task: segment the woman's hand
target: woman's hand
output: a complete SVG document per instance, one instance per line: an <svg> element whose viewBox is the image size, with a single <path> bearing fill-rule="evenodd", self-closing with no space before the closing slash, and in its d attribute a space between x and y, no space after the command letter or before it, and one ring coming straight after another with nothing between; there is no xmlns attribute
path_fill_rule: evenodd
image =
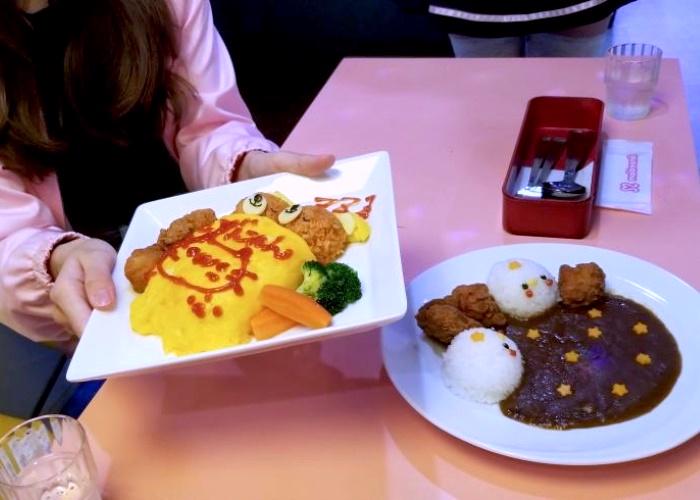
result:
<svg viewBox="0 0 700 500"><path fill-rule="evenodd" d="M282 172L288 172L311 177L320 175L324 172L334 163L335 159L333 155L314 155L300 154L284 151L267 153L259 151L251 151L246 153L238 169L237 176L238 181Z"/></svg>
<svg viewBox="0 0 700 500"><path fill-rule="evenodd" d="M115 303L116 294L111 275L115 262L117 252L108 244L100 239L78 239L56 246L52 252L49 263L49 269L55 281L50 293L50 298L57 307L54 320L73 334L80 336L93 308L108 309Z"/></svg>

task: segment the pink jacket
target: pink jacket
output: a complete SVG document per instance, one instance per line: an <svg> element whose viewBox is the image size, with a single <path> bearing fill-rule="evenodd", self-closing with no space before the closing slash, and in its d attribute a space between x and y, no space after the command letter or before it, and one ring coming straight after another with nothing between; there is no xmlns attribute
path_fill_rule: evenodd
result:
<svg viewBox="0 0 700 500"><path fill-rule="evenodd" d="M188 81L197 91L197 96L191 98L178 131L170 120L165 128L164 140L180 164L182 175L189 189L196 190L229 182L237 157L244 152L255 149L271 151L278 148L262 136L255 126L237 88L236 79L230 56L213 23L211 9L207 0L168 0L176 24L179 28L179 57L174 63L174 70ZM33 340L67 343L71 336L52 320L53 305L48 294L53 281L47 269L47 262L53 248L59 243L79 235L70 231L64 215L56 176L50 176L38 183L30 182L0 166L0 322Z"/></svg>

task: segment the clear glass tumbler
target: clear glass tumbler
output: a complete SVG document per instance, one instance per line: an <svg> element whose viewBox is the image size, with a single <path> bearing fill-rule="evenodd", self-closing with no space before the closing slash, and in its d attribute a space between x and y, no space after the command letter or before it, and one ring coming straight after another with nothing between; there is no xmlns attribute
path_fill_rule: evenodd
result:
<svg viewBox="0 0 700 500"><path fill-rule="evenodd" d="M611 47L608 51L605 70L605 81L607 94L606 101L606 109L613 118L624 120L634 120L643 118L648 115L651 108L651 102L658 79L662 55L662 50L653 45L641 43L627 43Z"/></svg>
<svg viewBox="0 0 700 500"><path fill-rule="evenodd" d="M17 426L0 439L0 498L8 500L100 500L95 464L89 447L84 429L76 419L61 415L48 415L29 420Z"/></svg>

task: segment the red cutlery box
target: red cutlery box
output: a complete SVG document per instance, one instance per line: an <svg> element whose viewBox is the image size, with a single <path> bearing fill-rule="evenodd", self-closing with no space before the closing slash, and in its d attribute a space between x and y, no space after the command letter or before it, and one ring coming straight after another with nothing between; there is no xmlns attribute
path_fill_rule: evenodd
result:
<svg viewBox="0 0 700 500"><path fill-rule="evenodd" d="M600 168L600 155L602 139L603 102L596 98L540 96L529 101L518 138L502 188L503 199L502 222L505 230L513 234L568 238L584 238L590 230ZM595 135L594 144L576 180L588 188L585 197L574 200L524 197L517 194L524 183L534 159L538 142L545 136L566 138L571 130L592 131ZM553 167L551 177L562 176L565 159L563 155Z"/></svg>

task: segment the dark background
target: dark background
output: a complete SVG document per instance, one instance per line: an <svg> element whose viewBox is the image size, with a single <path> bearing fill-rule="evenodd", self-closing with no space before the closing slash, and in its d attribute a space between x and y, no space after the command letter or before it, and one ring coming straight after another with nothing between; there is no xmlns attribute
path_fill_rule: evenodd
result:
<svg viewBox="0 0 700 500"><path fill-rule="evenodd" d="M350 56L361 57L451 57L452 53L447 35L438 28L429 17L418 8L405 7L411 2L390 0L211 0L216 25L230 51L236 69L240 90L259 128L267 137L281 145L342 58Z"/></svg>

